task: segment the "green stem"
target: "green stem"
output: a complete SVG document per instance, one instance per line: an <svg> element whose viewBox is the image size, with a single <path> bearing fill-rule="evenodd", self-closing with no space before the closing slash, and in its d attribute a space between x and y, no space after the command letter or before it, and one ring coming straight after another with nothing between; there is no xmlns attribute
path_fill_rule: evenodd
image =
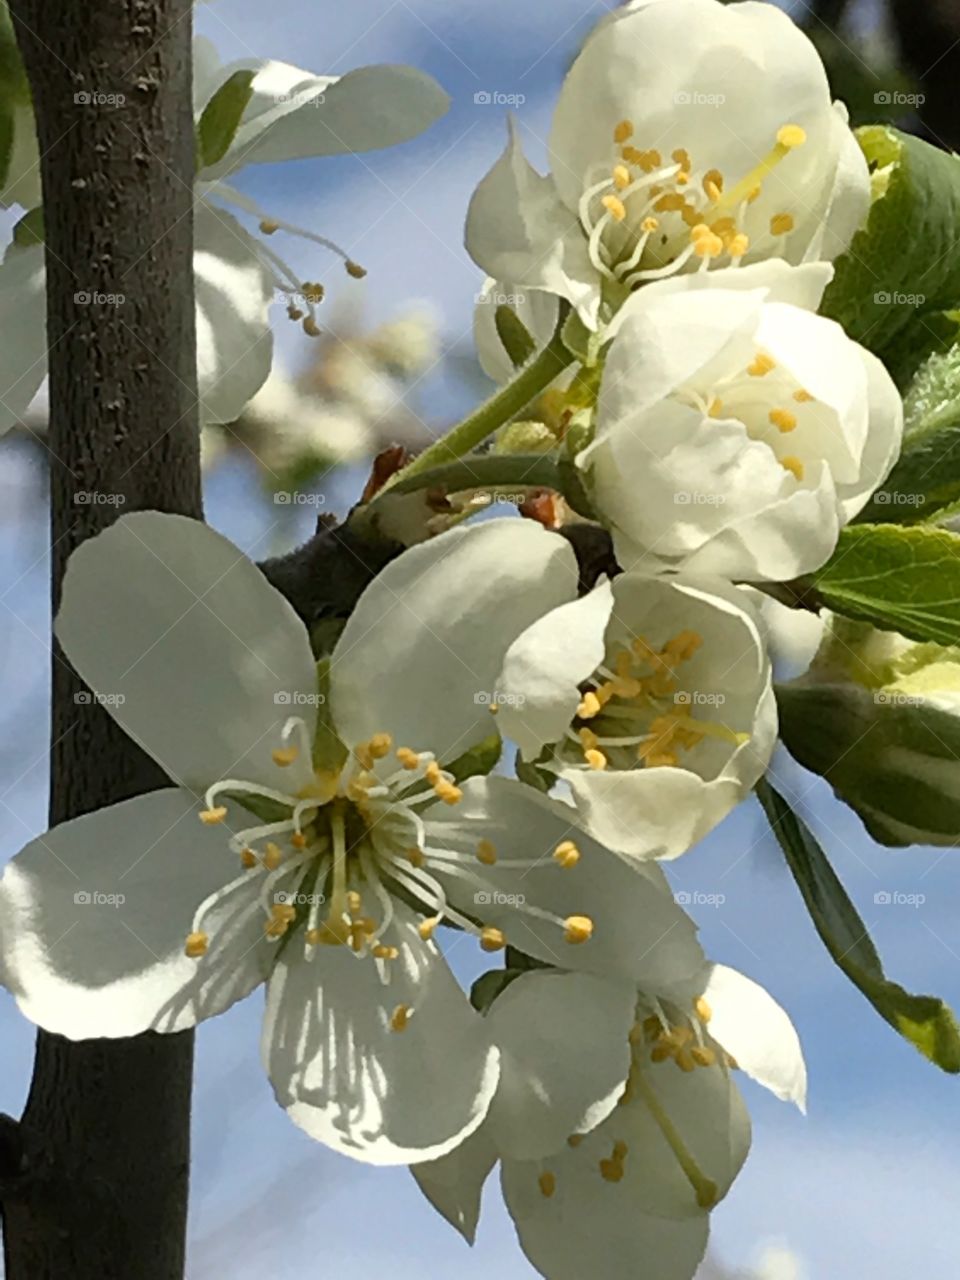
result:
<svg viewBox="0 0 960 1280"><path fill-rule="evenodd" d="M509 454L488 453L480 455L471 455L412 475L408 467L395 478L389 491L394 494L410 493L425 489L438 490L444 493L460 493L472 490L502 491L506 490L548 488L562 494L577 513L591 519L595 517L574 463L555 454Z"/></svg>
<svg viewBox="0 0 960 1280"><path fill-rule="evenodd" d="M516 416L553 382L556 377L573 362L575 357L566 348L561 337L561 324L546 347L506 385L444 436L431 445L392 478L384 488L389 489L413 476L449 463L462 457Z"/></svg>

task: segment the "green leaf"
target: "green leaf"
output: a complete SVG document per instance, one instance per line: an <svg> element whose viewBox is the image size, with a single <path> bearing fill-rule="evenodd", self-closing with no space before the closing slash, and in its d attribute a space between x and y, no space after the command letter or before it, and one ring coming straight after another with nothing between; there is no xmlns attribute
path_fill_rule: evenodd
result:
<svg viewBox="0 0 960 1280"><path fill-rule="evenodd" d="M13 243L19 247L27 247L44 243L45 233L44 212L41 205L23 215L16 224L13 231Z"/></svg>
<svg viewBox="0 0 960 1280"><path fill-rule="evenodd" d="M807 683L806 679L777 687L780 734L785 746L800 764L829 781L836 795L859 815L873 839L893 848L920 843L955 848L960 826L960 716L941 710L917 697L891 689L867 688L855 683Z"/></svg>
<svg viewBox="0 0 960 1280"><path fill-rule="evenodd" d="M15 123L15 115L14 108L11 102L5 98L0 98L0 189L5 188L13 147Z"/></svg>
<svg viewBox="0 0 960 1280"><path fill-rule="evenodd" d="M558 780L556 774L540 767L534 762L526 761L518 754L515 763L515 772L518 779L525 784L533 787L542 793L549 793Z"/></svg>
<svg viewBox="0 0 960 1280"><path fill-rule="evenodd" d="M472 1005L479 1013L486 1013L495 1001L515 979L521 976L522 971L517 969L494 969L481 974L472 984L469 997Z"/></svg>
<svg viewBox="0 0 960 1280"><path fill-rule="evenodd" d="M904 523L923 522L960 499L960 343L954 343L943 352L930 355L914 377L905 394L905 436L900 458L887 480L860 514L860 521L893 521ZM925 323L916 327L927 331Z"/></svg>
<svg viewBox="0 0 960 1280"><path fill-rule="evenodd" d="M499 304L495 311L495 328L501 343L515 368L520 368L533 356L536 350L535 340L514 309L507 304Z"/></svg>
<svg viewBox="0 0 960 1280"><path fill-rule="evenodd" d="M867 222L854 239L847 253L838 258L835 277L824 297L822 313L840 322L851 336L881 356L899 342L901 335L928 314L947 311L960 303L960 255L956 251L957 228L960 224L960 158L887 126L871 125L858 130L857 136L873 174L874 200Z"/></svg>
<svg viewBox="0 0 960 1280"><path fill-rule="evenodd" d="M239 70L229 77L220 87L207 104L196 127L197 151L197 170L219 162L227 152L237 131L243 114L252 96L252 85L255 74L253 70Z"/></svg>
<svg viewBox="0 0 960 1280"><path fill-rule="evenodd" d="M499 733L495 731L452 762L445 765L445 769L453 775L455 782L460 783L474 776L485 776L493 770L499 761L502 749L502 743Z"/></svg>
<svg viewBox="0 0 960 1280"><path fill-rule="evenodd" d="M863 525L844 528L833 557L809 579L824 605L842 615L866 621L883 630L893 630L916 640L929 640L948 645L960 643L960 537L946 530L925 526Z"/></svg>
<svg viewBox="0 0 960 1280"><path fill-rule="evenodd" d="M758 787L758 796L800 890L817 932L836 964L871 1003L880 1015L924 1056L947 1072L960 1073L960 1032L952 1011L937 997L913 994L886 978L879 955L862 920L815 837L782 796L763 781Z"/></svg>

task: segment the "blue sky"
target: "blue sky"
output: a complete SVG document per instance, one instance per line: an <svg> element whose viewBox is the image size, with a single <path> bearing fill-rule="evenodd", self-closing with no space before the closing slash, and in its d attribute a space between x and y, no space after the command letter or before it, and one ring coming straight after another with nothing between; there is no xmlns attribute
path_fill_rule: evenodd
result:
<svg viewBox="0 0 960 1280"><path fill-rule="evenodd" d="M806 1259L808 1280L891 1279L955 1271L955 1213L960 1164L952 1138L960 1122L957 1087L895 1036L835 969L819 942L758 810L749 804L670 870L677 889L724 899L694 910L711 954L763 981L792 1014L804 1040L812 1081L807 1119L745 1083L755 1124L754 1151L729 1200L715 1214L714 1244L721 1259L745 1266L764 1240L785 1239ZM518 112L535 159L564 66L604 6L571 0L524 6L512 0L396 0L355 0L349 5L313 5L300 0L216 0L198 12L198 24L227 57L272 55L325 73L375 61L409 61L432 72L453 96L450 115L423 139L387 154L259 168L238 183L267 207L338 240L371 270L363 287L349 283L331 263L306 245L284 245L306 278L327 280L336 292L363 288L371 321L394 314L412 300L427 300L440 314L448 347L465 342L480 278L461 246L463 216L470 192L504 145L504 110L473 101L481 90L525 95ZM472 1253L425 1205L406 1171L369 1170L325 1151L296 1130L274 1104L258 1062L260 1000L256 996L200 1031L195 1114L195 1165L190 1274L192 1280L300 1277L319 1259L321 1271L383 1272L395 1280L496 1275L515 1280L534 1275L514 1243L492 1182L478 1245ZM42 480L27 451L7 444L0 465L0 673L4 724L0 739L0 860L44 828L46 803L47 680L46 530ZM952 851L878 849L823 787L783 760L778 776L802 802L863 915L893 977L914 991L931 991L960 1006L960 940L955 925L960 898ZM208 491L208 518L255 555L262 555L273 512L257 503L245 474L229 467L215 474ZM0 1037L5 1045L0 1110L19 1111L29 1078L33 1032L0 994ZM439 423L453 411L448 383L432 374L421 389L430 418ZM280 351L288 368L307 356L299 329L283 326ZM919 907L875 904L873 895L884 890L925 895ZM479 967L463 947L457 958L466 981ZM343 506L349 496L341 489L330 504Z"/></svg>

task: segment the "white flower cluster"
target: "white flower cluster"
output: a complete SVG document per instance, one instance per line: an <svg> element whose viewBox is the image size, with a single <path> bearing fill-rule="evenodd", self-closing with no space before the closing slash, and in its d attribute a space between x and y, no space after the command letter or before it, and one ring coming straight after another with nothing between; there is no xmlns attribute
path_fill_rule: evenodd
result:
<svg viewBox="0 0 960 1280"><path fill-rule="evenodd" d="M743 800L766 771L778 732L768 644L747 585L788 579L821 565L896 458L902 426L901 400L882 365L816 312L835 256L847 246L869 203L868 172L811 44L772 4L636 0L602 20L569 73L555 113L549 178L527 165L515 136L470 205L467 245L535 340L547 339L563 306L593 338L602 375L577 467L623 571L581 595L570 541L535 522L502 517L450 530L403 553L372 581L319 666L302 620L243 553L201 523L151 512L125 516L71 557L56 632L72 666L175 785L59 825L21 851L0 879L1 974L28 1018L73 1039L186 1029L266 984L263 1060L280 1104L314 1138L371 1164L409 1164L435 1207L472 1240L486 1176L499 1161L504 1195L527 1257L548 1280L691 1280L706 1250L710 1213L735 1180L751 1142L736 1069L803 1108L807 1078L797 1035L785 1012L751 979L707 960L658 863L685 853ZM437 943L468 938L508 961L465 997ZM246 161L293 139L254 112L235 146ZM562 784L563 800L525 781L492 773L502 734L520 749L522 778ZM512 364L486 306L476 329L486 367L505 372ZM78 905L77 878L97 893Z"/></svg>

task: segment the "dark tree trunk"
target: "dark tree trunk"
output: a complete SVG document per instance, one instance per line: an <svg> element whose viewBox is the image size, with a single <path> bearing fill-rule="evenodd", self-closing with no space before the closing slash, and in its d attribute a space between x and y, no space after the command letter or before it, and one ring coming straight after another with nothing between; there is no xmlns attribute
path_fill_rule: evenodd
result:
<svg viewBox="0 0 960 1280"><path fill-rule="evenodd" d="M125 512L150 507L201 517L192 292L192 172L191 52L192 0L9 0L34 96L42 161L47 252L53 609L69 552ZM7 1280L179 1280L183 1273L188 1178L192 1037L145 1035L132 1040L73 1043L40 1033L30 1095L21 1123L0 1125L0 1162ZM157 768L118 730L103 709L74 700L82 686L56 647L53 653L51 821L55 823L165 783Z"/></svg>

